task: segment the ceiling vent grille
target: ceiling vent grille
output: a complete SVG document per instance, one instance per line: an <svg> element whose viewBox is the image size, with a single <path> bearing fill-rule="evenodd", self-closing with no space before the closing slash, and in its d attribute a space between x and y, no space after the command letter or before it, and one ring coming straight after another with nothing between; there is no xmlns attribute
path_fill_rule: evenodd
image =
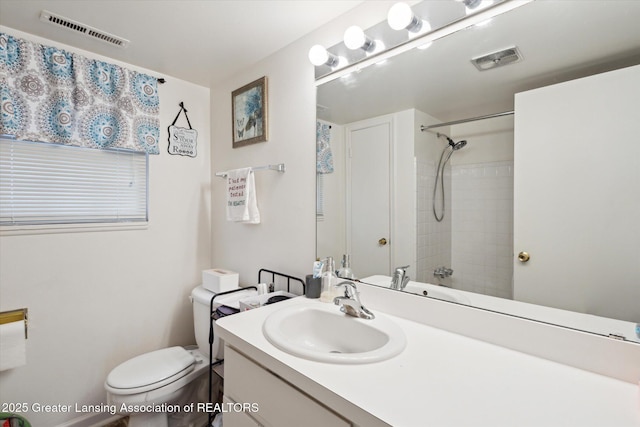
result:
<svg viewBox="0 0 640 427"><path fill-rule="evenodd" d="M482 71L499 67L521 61L523 57L517 47L511 47L506 49L479 57L474 58L470 61L475 65L478 70Z"/></svg>
<svg viewBox="0 0 640 427"><path fill-rule="evenodd" d="M40 16L40 20L58 26L71 30L102 41L108 44L124 48L129 44L129 40L114 35L109 33L61 16L45 10L42 10Z"/></svg>

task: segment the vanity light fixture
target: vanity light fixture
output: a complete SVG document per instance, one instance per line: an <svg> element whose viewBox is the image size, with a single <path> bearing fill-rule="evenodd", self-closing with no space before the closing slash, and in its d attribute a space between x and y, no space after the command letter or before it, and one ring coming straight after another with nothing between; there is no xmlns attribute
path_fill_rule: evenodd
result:
<svg viewBox="0 0 640 427"><path fill-rule="evenodd" d="M326 48L318 44L311 47L308 54L309 59L312 64L316 66L326 65L332 67L336 67L340 64L340 59L339 57L328 52Z"/></svg>
<svg viewBox="0 0 640 427"><path fill-rule="evenodd" d="M402 6L395 5L389 10L387 24L392 28L405 29L410 30L408 40L387 48L380 40L375 40L375 52L368 53L365 58L353 58L354 63L349 68L347 59L333 55L321 46L314 46L309 52L309 58L313 64L318 66L327 65L331 66L331 71L321 70L316 69L316 85L320 85L336 79L341 78L375 64L382 64L387 59L414 48L427 49L432 42L463 29L487 22L492 18L529 3L535 0L512 0L497 2L493 0L482 0L476 5L474 0L456 0L462 3L475 5L475 13L468 13L467 16L432 30L428 22L417 17L406 3ZM404 14L403 25L393 17ZM396 12L392 12L395 7Z"/></svg>
<svg viewBox="0 0 640 427"><path fill-rule="evenodd" d="M421 18L414 14L409 5L402 2L400 2L393 5L388 11L387 20L390 27L395 30L401 30L405 29L412 33L418 33L424 30L429 31L430 27L428 23L424 22Z"/></svg>

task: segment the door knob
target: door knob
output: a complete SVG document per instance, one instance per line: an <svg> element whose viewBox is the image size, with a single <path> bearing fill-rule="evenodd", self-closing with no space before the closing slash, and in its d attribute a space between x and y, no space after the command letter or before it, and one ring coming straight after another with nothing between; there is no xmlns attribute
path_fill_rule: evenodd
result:
<svg viewBox="0 0 640 427"><path fill-rule="evenodd" d="M386 238L382 238L378 240L378 244L381 246L383 246L387 244L387 242Z"/></svg>
<svg viewBox="0 0 640 427"><path fill-rule="evenodd" d="M527 252L523 251L518 254L518 260L523 263L529 261L530 257L530 256Z"/></svg>

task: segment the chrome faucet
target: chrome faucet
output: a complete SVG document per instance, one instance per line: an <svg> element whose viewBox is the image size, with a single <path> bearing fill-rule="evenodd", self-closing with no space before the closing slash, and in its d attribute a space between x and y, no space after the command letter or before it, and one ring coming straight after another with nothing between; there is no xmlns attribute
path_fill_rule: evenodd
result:
<svg viewBox="0 0 640 427"><path fill-rule="evenodd" d="M434 270L434 276L439 277L437 278L443 279L452 276L453 272L452 268L447 268L443 266L444 267L439 267Z"/></svg>
<svg viewBox="0 0 640 427"><path fill-rule="evenodd" d="M340 306L340 310L344 313L348 315L364 319L374 319L374 314L362 305L356 285L352 282L348 281L343 281L335 287L345 286L345 291L344 296L339 296L334 299L334 304Z"/></svg>
<svg viewBox="0 0 640 427"><path fill-rule="evenodd" d="M395 269L390 287L392 289L401 290L405 288L410 279L406 272L409 267L409 265L406 266L398 267Z"/></svg>

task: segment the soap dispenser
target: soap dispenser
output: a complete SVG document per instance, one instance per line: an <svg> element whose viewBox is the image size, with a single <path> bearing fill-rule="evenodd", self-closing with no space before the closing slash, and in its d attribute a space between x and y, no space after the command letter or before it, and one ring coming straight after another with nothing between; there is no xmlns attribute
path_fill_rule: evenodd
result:
<svg viewBox="0 0 640 427"><path fill-rule="evenodd" d="M337 276L340 278L348 279L354 281L355 277L352 270L350 266L350 255L346 254L344 254L342 259L340 271L339 269Z"/></svg>
<svg viewBox="0 0 640 427"><path fill-rule="evenodd" d="M335 270L335 265L333 257L327 257L324 261L324 269L321 278L321 289L320 302L332 302L338 294L336 286L338 281Z"/></svg>

